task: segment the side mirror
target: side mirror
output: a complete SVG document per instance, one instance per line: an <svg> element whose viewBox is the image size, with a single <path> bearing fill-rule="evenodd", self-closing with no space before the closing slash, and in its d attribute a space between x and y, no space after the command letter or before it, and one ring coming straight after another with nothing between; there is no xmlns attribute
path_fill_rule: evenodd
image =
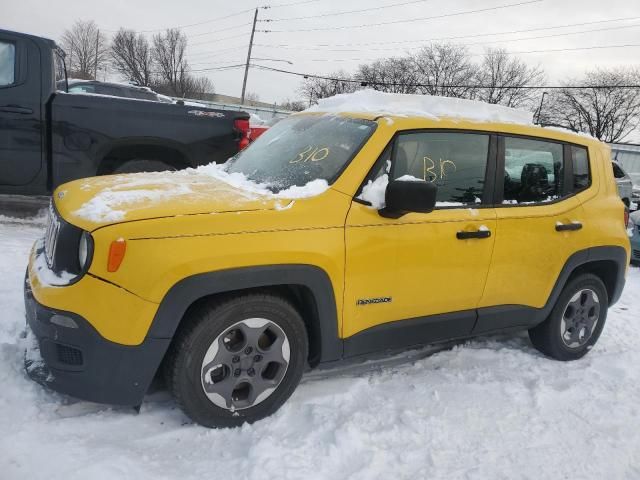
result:
<svg viewBox="0 0 640 480"><path fill-rule="evenodd" d="M380 215L386 218L398 218L410 212L425 213L430 213L435 208L436 200L437 186L432 183L424 181L413 181L393 180L388 183L385 193L385 207L378 211Z"/></svg>

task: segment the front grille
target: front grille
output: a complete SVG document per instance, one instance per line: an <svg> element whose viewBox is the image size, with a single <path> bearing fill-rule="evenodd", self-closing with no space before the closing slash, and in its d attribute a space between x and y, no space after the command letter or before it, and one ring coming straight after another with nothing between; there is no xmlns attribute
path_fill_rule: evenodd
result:
<svg viewBox="0 0 640 480"><path fill-rule="evenodd" d="M56 344L57 354L58 361L61 363L74 366L79 366L83 364L83 356L82 351L76 348L60 344Z"/></svg>
<svg viewBox="0 0 640 480"><path fill-rule="evenodd" d="M44 241L44 251L46 260L50 268L53 267L54 257L60 229L60 221L52 205L49 206L48 223Z"/></svg>
<svg viewBox="0 0 640 480"><path fill-rule="evenodd" d="M634 249L633 252L633 256L639 259L640 259L640 250Z"/></svg>

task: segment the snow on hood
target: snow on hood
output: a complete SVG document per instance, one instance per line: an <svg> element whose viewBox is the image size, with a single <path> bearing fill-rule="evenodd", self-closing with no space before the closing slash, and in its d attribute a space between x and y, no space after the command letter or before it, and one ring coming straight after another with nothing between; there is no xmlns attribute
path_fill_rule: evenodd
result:
<svg viewBox="0 0 640 480"><path fill-rule="evenodd" d="M445 118L456 118L474 121L485 122L510 123L532 125L533 119L533 113L504 106L490 104L478 101L438 96L399 94L381 92L370 89L366 89L347 94L342 94L319 100L318 104L305 111L312 112L324 112L331 113L348 112L375 113L402 116L416 116L434 119Z"/></svg>
<svg viewBox="0 0 640 480"><path fill-rule="evenodd" d="M283 210L289 208L294 200L320 195L329 187L325 180L316 179L303 186L296 186L274 193L266 185L253 182L240 173L227 174L223 165L211 164L202 167L174 172L160 172L116 175L78 180L62 186L55 192L56 207L65 218L83 228L89 230L105 224L167 216L260 210Z"/></svg>

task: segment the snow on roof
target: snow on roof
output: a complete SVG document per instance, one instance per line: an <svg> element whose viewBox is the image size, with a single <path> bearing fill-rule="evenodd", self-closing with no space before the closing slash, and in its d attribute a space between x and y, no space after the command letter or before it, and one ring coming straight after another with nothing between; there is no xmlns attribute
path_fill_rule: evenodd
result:
<svg viewBox="0 0 640 480"><path fill-rule="evenodd" d="M435 119L444 118L456 118L484 122L513 123L519 124L532 125L533 119L533 114L527 111L470 100L446 97L388 93L367 89L348 94L342 94L319 100L319 104L306 111L326 112L330 113L347 112L375 113L402 116L417 116Z"/></svg>

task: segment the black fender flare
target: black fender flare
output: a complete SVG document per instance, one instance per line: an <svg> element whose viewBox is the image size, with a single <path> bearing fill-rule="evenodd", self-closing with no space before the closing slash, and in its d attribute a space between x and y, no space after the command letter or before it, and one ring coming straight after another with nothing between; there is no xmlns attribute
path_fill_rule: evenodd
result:
<svg viewBox="0 0 640 480"><path fill-rule="evenodd" d="M339 336L338 327L337 308L332 283L327 273L323 269L312 265L286 264L284 265L256 266L202 273L185 278L173 285L165 295L155 315L147 337L157 339L172 339L188 308L196 301L207 296L254 288L297 285L308 288L314 296L317 309L321 343L320 350L320 362L335 361L343 357L343 343Z"/></svg>

